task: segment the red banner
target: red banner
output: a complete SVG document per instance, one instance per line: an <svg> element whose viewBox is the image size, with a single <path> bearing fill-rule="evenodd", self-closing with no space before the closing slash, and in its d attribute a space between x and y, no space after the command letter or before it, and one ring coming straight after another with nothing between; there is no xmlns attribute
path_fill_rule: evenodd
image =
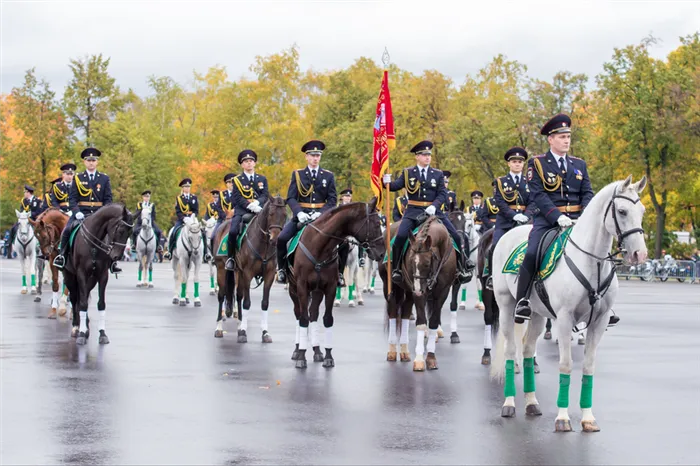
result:
<svg viewBox="0 0 700 466"><path fill-rule="evenodd" d="M371 183L374 193L378 199L378 208L381 208L383 190L382 177L388 168L389 160L389 150L395 148L395 142L394 123L388 81L388 72L384 71L377 105L375 122L374 127L373 150L373 156L371 172Z"/></svg>

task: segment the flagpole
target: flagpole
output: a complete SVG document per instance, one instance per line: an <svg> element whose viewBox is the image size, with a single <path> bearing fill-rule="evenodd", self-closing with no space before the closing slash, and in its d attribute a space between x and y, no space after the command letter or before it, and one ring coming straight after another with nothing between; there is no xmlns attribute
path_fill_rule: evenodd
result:
<svg viewBox="0 0 700 466"><path fill-rule="evenodd" d="M387 259L387 292L390 297L392 293L392 272L391 249L391 244L390 239L391 235L390 228L390 186L388 182L385 186L386 187L385 200L385 214L386 222L385 235L385 243ZM387 71L390 63L390 56L386 47L382 56L382 61L384 65L384 70ZM387 167L385 173L390 173L389 167L388 146L387 148Z"/></svg>

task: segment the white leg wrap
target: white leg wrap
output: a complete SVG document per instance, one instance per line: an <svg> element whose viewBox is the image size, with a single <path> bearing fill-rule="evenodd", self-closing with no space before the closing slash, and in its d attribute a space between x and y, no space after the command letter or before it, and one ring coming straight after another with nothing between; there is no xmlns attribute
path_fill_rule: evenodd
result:
<svg viewBox="0 0 700 466"><path fill-rule="evenodd" d="M450 322L451 332L457 332L457 312L455 311L451 311L450 316Z"/></svg>
<svg viewBox="0 0 700 466"><path fill-rule="evenodd" d="M587 421L595 421L595 417L594 417L592 412L592 408L583 408L582 411L582 422Z"/></svg>
<svg viewBox="0 0 700 466"><path fill-rule="evenodd" d="M389 330L388 343L390 344L394 344L394 346L397 342L396 327L396 319L394 318L390 318L389 321Z"/></svg>
<svg viewBox="0 0 700 466"><path fill-rule="evenodd" d="M524 393L525 400L525 404L526 406L533 405L537 405L539 404L536 398L535 393L536 392L526 392L528 393Z"/></svg>
<svg viewBox="0 0 700 466"><path fill-rule="evenodd" d="M502 406L510 406L515 407L515 397L511 396L509 396L505 398L504 405Z"/></svg>
<svg viewBox="0 0 700 466"><path fill-rule="evenodd" d="M245 311L241 320L239 329L247 331L248 319L248 315L249 311Z"/></svg>
<svg viewBox="0 0 700 466"><path fill-rule="evenodd" d="M424 341L425 335L425 330L417 330L416 353L416 357L423 357L423 356L425 352L425 345Z"/></svg>
<svg viewBox="0 0 700 466"><path fill-rule="evenodd" d="M568 413L568 408L559 408L557 417L555 418L557 419L566 420L570 420Z"/></svg>
<svg viewBox="0 0 700 466"><path fill-rule="evenodd" d="M223 321L221 320L220 319L217 323L216 331L217 330L223 331Z"/></svg>
<svg viewBox="0 0 700 466"><path fill-rule="evenodd" d="M104 311L98 311L98 330L104 330L106 329L105 325L106 321L106 310L102 310Z"/></svg>
<svg viewBox="0 0 700 466"><path fill-rule="evenodd" d="M267 331L268 329L268 311L262 311L261 322L261 327L262 331Z"/></svg>
<svg viewBox="0 0 700 466"><path fill-rule="evenodd" d="M79 331L82 332L87 332L87 311L81 311L79 312L80 316Z"/></svg>
<svg viewBox="0 0 700 466"><path fill-rule="evenodd" d="M299 349L302 350L306 350L308 347L308 328L303 328L299 327Z"/></svg>
<svg viewBox="0 0 700 466"><path fill-rule="evenodd" d="M435 330L430 329L428 332L427 351L427 352L431 353L435 353L436 342L437 336L437 329Z"/></svg>
<svg viewBox="0 0 700 466"><path fill-rule="evenodd" d="M408 345L409 341L409 326L410 322L409 319L403 319L401 322L401 331L400 342L398 343Z"/></svg>
<svg viewBox="0 0 700 466"><path fill-rule="evenodd" d="M59 293L57 292L53 292L52 295L51 307L56 308L58 307L59 303Z"/></svg>
<svg viewBox="0 0 700 466"><path fill-rule="evenodd" d="M490 325L485 325L484 328L484 349L491 349L492 347L492 326Z"/></svg>
<svg viewBox="0 0 700 466"><path fill-rule="evenodd" d="M295 344L299 344L300 342L300 327L298 319L296 322L295 342Z"/></svg>
<svg viewBox="0 0 700 466"><path fill-rule="evenodd" d="M333 327L329 327L325 328L325 343L324 347L327 349L332 349L333 345Z"/></svg>
<svg viewBox="0 0 700 466"><path fill-rule="evenodd" d="M319 346L318 324L318 322L310 322L309 325L309 329L311 345L313 347Z"/></svg>

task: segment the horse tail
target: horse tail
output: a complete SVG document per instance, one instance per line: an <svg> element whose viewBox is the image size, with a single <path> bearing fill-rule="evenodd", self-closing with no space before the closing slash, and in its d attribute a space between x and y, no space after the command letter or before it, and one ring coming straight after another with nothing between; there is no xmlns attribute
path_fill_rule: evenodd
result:
<svg viewBox="0 0 700 466"><path fill-rule="evenodd" d="M506 341L503 333L500 329L497 333L496 341L493 349L494 351L491 364L490 373L491 379L502 384L504 380L505 372L505 345Z"/></svg>

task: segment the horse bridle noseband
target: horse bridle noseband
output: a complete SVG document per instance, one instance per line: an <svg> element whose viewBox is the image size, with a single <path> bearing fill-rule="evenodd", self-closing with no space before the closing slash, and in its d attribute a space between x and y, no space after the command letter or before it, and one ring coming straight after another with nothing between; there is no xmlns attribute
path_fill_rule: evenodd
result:
<svg viewBox="0 0 700 466"><path fill-rule="evenodd" d="M354 241L345 237L340 237L324 232L312 223L307 224L312 228L324 236L341 241L341 243L346 243L358 245L365 249L369 249L372 244L376 242L384 239L384 235L382 234L376 238L370 240L369 237L370 233L369 228L369 221L372 216L379 216L379 212L375 210L374 212L369 212L369 204L365 204L366 216L360 228L360 231L364 226L366 229L366 233L365 240L360 242Z"/></svg>
<svg viewBox="0 0 700 466"><path fill-rule="evenodd" d="M114 246L120 246L126 248L127 243L121 243L113 240L108 244L103 241L90 232L87 227L83 224L81 229L81 233L86 240L94 247L108 255L113 250ZM127 222L122 219L119 219L121 224L133 229L133 225ZM109 235L109 232L105 233Z"/></svg>
<svg viewBox="0 0 700 466"><path fill-rule="evenodd" d="M29 223L27 223L28 230L25 235L29 236L29 238L26 242L26 243L21 240L20 238L22 234L25 234L22 232L18 232L17 235L17 240L20 244L22 247L24 255L26 256L26 251L28 246L35 237L35 234ZM30 237L30 233L31 231L31 235Z"/></svg>

